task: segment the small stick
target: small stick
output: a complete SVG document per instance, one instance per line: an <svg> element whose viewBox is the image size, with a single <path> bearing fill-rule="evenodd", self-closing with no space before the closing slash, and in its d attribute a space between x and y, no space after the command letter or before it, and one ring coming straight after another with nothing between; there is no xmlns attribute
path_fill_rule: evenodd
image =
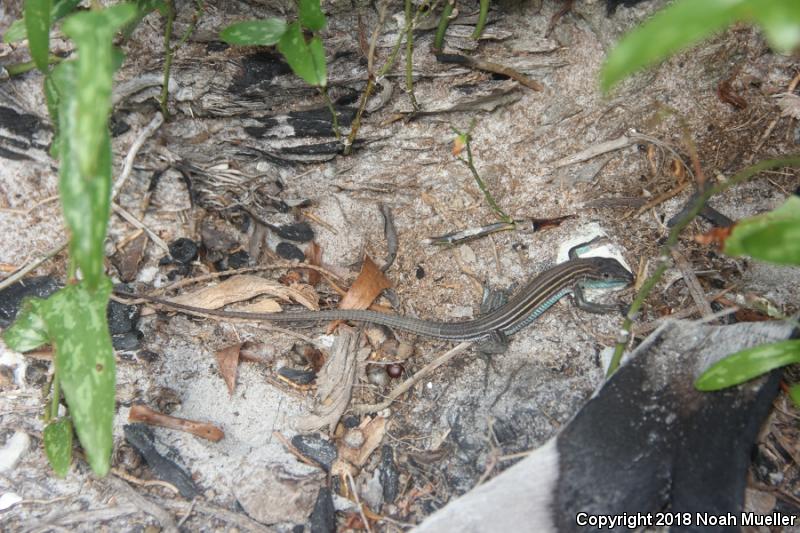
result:
<svg viewBox="0 0 800 533"><path fill-rule="evenodd" d="M128 222L135 227L144 231L155 244L169 253L169 247L162 239L137 218L126 210L116 203L112 201L111 206L112 210Z"/></svg>
<svg viewBox="0 0 800 533"><path fill-rule="evenodd" d="M61 252L67 245L69 241L65 240L18 270L0 283L0 290L4 289L22 278L27 274L49 259Z"/></svg>
<svg viewBox="0 0 800 533"><path fill-rule="evenodd" d="M394 400L406 392L418 382L436 369L450 361L457 355L465 351L473 342L462 342L441 356L431 362L411 377L398 386L394 388L383 402L376 404L362 404L353 406L352 410L358 414L363 414L380 411L390 406Z"/></svg>
<svg viewBox="0 0 800 533"><path fill-rule="evenodd" d="M671 254L686 283L690 294L701 314L705 318L711 316L715 313L706 299L699 281L687 259L678 251L673 248Z"/></svg>
<svg viewBox="0 0 800 533"><path fill-rule="evenodd" d="M146 140L149 137L163 124L163 116L160 112L156 112L156 114L147 126L141 130L131 145L125 159L122 171L117 181L114 185L112 192L112 201L116 198L132 172L134 161L139 151Z"/></svg>
<svg viewBox="0 0 800 533"><path fill-rule="evenodd" d="M157 426L184 431L209 440L216 442L220 440L224 437L224 432L211 424L175 417L157 412L142 404L132 405L129 414L129 421L134 422L141 422Z"/></svg>
<svg viewBox="0 0 800 533"><path fill-rule="evenodd" d="M515 69L496 63L481 60L460 54L441 54L436 54L437 61L441 63L463 65L475 69L506 76L532 90L539 92L544 90L544 86L540 83L528 77Z"/></svg>

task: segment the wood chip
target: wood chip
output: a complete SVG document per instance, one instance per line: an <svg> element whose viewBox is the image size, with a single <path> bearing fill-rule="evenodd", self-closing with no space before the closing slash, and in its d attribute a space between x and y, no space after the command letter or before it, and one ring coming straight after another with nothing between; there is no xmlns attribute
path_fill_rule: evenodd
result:
<svg viewBox="0 0 800 533"><path fill-rule="evenodd" d="M148 424L187 432L214 442L221 440L224 436L224 432L212 424L175 417L167 415L157 412L142 404L138 404L132 406L129 412L129 422L140 422Z"/></svg>

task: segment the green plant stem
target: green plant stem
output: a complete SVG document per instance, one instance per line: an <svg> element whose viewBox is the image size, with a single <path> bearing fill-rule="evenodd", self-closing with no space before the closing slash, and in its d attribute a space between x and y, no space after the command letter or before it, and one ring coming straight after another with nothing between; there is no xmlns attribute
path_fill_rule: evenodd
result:
<svg viewBox="0 0 800 533"><path fill-rule="evenodd" d="M440 19L434 39L433 48L434 52L442 51L444 39L449 22L449 20L455 5L455 0L446 0L445 4L444 4Z"/></svg>
<svg viewBox="0 0 800 533"><path fill-rule="evenodd" d="M171 47L170 44L176 12L173 0L166 0L167 12L167 17L164 41L165 54L164 69L161 93L160 98L160 108L165 121L169 120L170 116L167 105L168 101L170 71L175 52L186 43L191 35L194 31L204 10L204 0L197 0L196 5L196 9L188 28L184 32L174 47Z"/></svg>
<svg viewBox="0 0 800 533"><path fill-rule="evenodd" d="M46 421L49 422L58 418L58 414L60 399L60 383L58 373L54 373L51 388L51 401L49 413L46 416Z"/></svg>
<svg viewBox="0 0 800 533"><path fill-rule="evenodd" d="M28 72L36 68L34 61L27 61L6 66L5 68L10 77L17 76ZM50 65L56 64L62 61L61 57L51 54L48 61Z"/></svg>
<svg viewBox="0 0 800 533"><path fill-rule="evenodd" d="M347 139L346 139L343 151L343 155L348 156L352 153L352 147L361 124L361 118L366 108L367 103L374 86L373 76L371 74L368 78L366 87L362 94L357 112L351 124L351 129Z"/></svg>
<svg viewBox="0 0 800 533"><path fill-rule="evenodd" d="M406 88L410 98L412 106L415 111L420 110L414 94L413 83L413 31L412 8L412 4L411 0L405 0L406 43Z"/></svg>
<svg viewBox="0 0 800 533"><path fill-rule="evenodd" d="M359 107L351 125L351 130L345 143L343 154L350 155L352 151L352 147L360 127L362 115L365 111L368 100L374 90L376 77L373 73L374 50L381 27L382 28L388 3L385 3L380 11L379 20L379 26L376 30L373 36L368 55L368 75L367 84L360 100ZM417 9L414 19L410 21L406 19L404 28L398 34L397 39L385 63L378 72L377 77L382 79L393 66L398 54L404 38L413 28L426 4L422 3Z"/></svg>
<svg viewBox="0 0 800 533"><path fill-rule="evenodd" d="M321 87L320 91L332 116L332 124L334 133L337 140L340 140L341 138L340 128L336 111L330 98L327 91L327 87Z"/></svg>
<svg viewBox="0 0 800 533"><path fill-rule="evenodd" d="M666 270L669 264L670 251L677 242L680 234L683 230L700 212L711 197L724 191L753 177L763 171L789 166L796 167L800 166L800 154L782 158L765 160L744 169L726 181L715 186L707 188L697 199L692 207L673 227L660 251L659 263L655 271L644 283L638 292L628 311L622 325L621 337L617 342L607 373L608 378L617 370L631 334L631 329L635 316L641 308L645 300Z"/></svg>
<svg viewBox="0 0 800 533"><path fill-rule="evenodd" d="M173 30L173 26L176 13L173 0L166 0L165 3L167 12L165 33L164 34L164 40L165 58L164 62L162 86L160 98L160 103L161 111L165 121L169 121L170 117L167 104L168 100L170 70L173 59L173 51L170 45L170 42Z"/></svg>
<svg viewBox="0 0 800 533"><path fill-rule="evenodd" d="M493 197L486 184L480 176L475 167L471 150L469 134L465 135L466 143L467 160L460 159L470 170L479 188L482 192L488 204L495 212L501 221L508 224L515 225L514 220L502 210Z"/></svg>
<svg viewBox="0 0 800 533"><path fill-rule="evenodd" d="M472 38L477 40L482 34L487 18L490 4L490 0L480 0L480 6L479 17L474 31L472 35Z"/></svg>

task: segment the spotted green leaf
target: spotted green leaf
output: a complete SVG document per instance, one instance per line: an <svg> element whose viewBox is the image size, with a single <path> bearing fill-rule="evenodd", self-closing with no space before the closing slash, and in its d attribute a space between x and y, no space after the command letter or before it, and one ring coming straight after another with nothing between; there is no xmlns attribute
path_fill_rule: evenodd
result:
<svg viewBox="0 0 800 533"><path fill-rule="evenodd" d="M725 241L724 252L729 255L744 255L779 264L800 265L800 197L793 195L780 207L770 212L764 214L739 221L734 227L731 233Z"/></svg>
<svg viewBox="0 0 800 533"><path fill-rule="evenodd" d="M73 61L60 63L53 71L52 75L59 97L58 152L61 158L59 186L64 217L71 233L70 246L71 259L79 267L88 286L95 286L103 276L104 240L110 209L111 171L111 154L109 134L105 122L99 125L99 135L92 135L92 141L98 144L91 152L96 159L93 163L93 173L85 174L80 167L80 153L86 154L85 138L78 123L89 118L80 115L80 103L78 93L78 65Z"/></svg>
<svg viewBox="0 0 800 533"><path fill-rule="evenodd" d="M72 460L73 427L69 420L64 418L51 422L44 428L43 435L43 442L46 454L51 466L58 477L66 477Z"/></svg>
<svg viewBox="0 0 800 533"><path fill-rule="evenodd" d="M660 11L642 25L625 35L609 55L601 71L601 86L603 91L608 91L611 86L639 69L656 64L673 54L703 39L737 21L753 21L761 25L772 45L780 50L789 51L800 42L800 3L796 0L677 0Z"/></svg>
<svg viewBox="0 0 800 533"><path fill-rule="evenodd" d="M3 335L3 339L10 349L17 351L24 352L36 349L48 343L49 339L46 325L42 317L37 308L37 303L43 300L32 298L25 301L16 318L13 324L4 331Z"/></svg>
<svg viewBox="0 0 800 533"><path fill-rule="evenodd" d="M276 45L285 32L287 27L285 20L274 18L269 19L245 21L233 24L223 29L220 35L221 39L231 45L238 45L249 46L254 45L267 46Z"/></svg>
<svg viewBox="0 0 800 533"><path fill-rule="evenodd" d="M105 276L96 289L90 288L83 282L65 287L37 305L45 323L52 343L55 349L55 368L75 430L91 467L99 475L107 474L112 448L112 426L115 401L115 361L106 316L106 309L112 286L111 281Z"/></svg>
<svg viewBox="0 0 800 533"><path fill-rule="evenodd" d="M287 30L278 43L278 49L283 54L294 73L311 85L323 87L326 85L326 72L325 53L321 40L317 37L312 38L310 42L306 42L299 23L295 22L288 26Z"/></svg>
<svg viewBox="0 0 800 533"><path fill-rule="evenodd" d="M52 5L49 17L50 21L55 22L59 20L74 10L81 0L55 0ZM24 17L13 22L3 36L3 41L7 43L15 42L24 40L27 36L25 19Z"/></svg>
<svg viewBox="0 0 800 533"><path fill-rule="evenodd" d="M697 389L703 391L714 391L740 384L776 368L791 364L800 362L800 340L788 340L746 349L729 356L713 365L700 376L694 384Z"/></svg>
<svg viewBox="0 0 800 533"><path fill-rule="evenodd" d="M302 26L314 32L320 31L326 25L326 18L322 11L321 12L320 0L298 0L299 21Z"/></svg>
<svg viewBox="0 0 800 533"><path fill-rule="evenodd" d="M70 97L72 104L71 133L74 137L79 170L84 179L89 179L97 173L97 165L100 160L99 153L103 148L102 138L107 129L107 122L111 107L113 64L112 39L117 30L136 15L137 10L135 6L130 4L119 4L102 10L80 12L65 19L61 29L74 40L79 51L73 84L76 90Z"/></svg>
<svg viewBox="0 0 800 533"><path fill-rule="evenodd" d="M51 0L25 0L24 9L24 18L31 56L38 69L46 73L48 69L49 47L50 16L51 12Z"/></svg>

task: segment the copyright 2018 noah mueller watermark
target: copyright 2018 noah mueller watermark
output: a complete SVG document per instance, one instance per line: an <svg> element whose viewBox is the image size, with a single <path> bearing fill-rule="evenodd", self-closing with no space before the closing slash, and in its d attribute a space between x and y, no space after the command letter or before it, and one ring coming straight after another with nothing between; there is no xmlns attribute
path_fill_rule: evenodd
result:
<svg viewBox="0 0 800 533"><path fill-rule="evenodd" d="M671 513L673 512L604 514L593 514L581 512L576 515L576 524L580 527L588 526L602 530L623 527L633 530L643 527L701 526L731 526L740 527L777 526L784 527L797 525L800 521L797 516L775 512L770 514L758 514L750 512L716 514L699 512Z"/></svg>

